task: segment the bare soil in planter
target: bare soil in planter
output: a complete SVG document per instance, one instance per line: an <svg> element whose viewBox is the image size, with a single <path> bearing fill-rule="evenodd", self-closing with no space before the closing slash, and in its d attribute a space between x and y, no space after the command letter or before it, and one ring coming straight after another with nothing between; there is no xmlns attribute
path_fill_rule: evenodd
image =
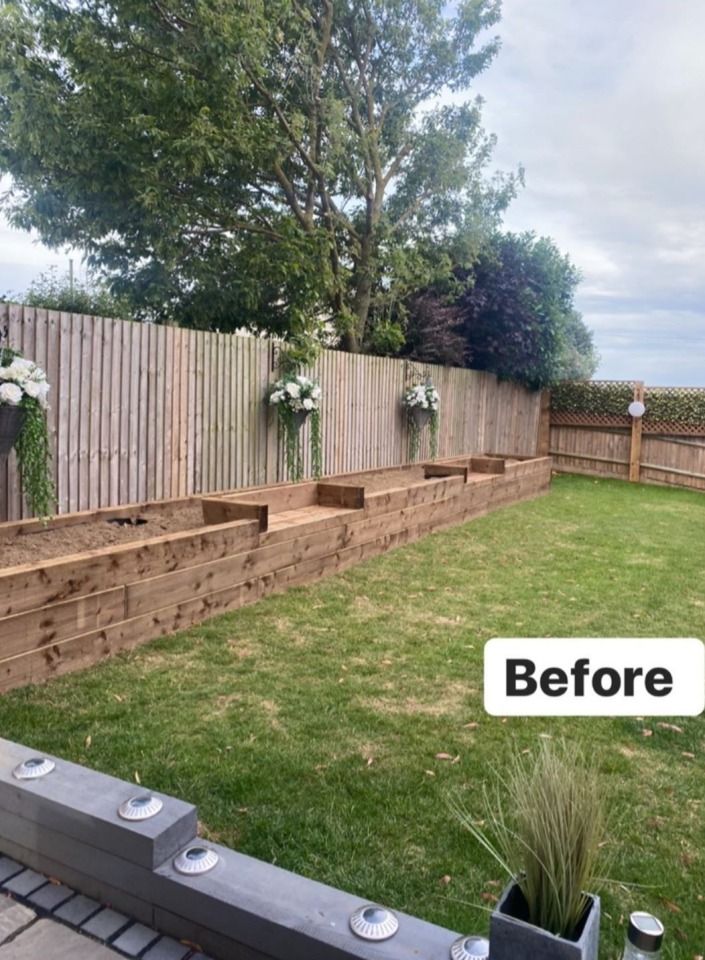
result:
<svg viewBox="0 0 705 960"><path fill-rule="evenodd" d="M186 506L175 513L148 512L141 518L147 522L137 524L123 523L107 520L97 520L65 527L47 528L39 531L6 538L0 534L0 568L42 561L118 544L149 539L170 533L205 527L201 505Z"/></svg>

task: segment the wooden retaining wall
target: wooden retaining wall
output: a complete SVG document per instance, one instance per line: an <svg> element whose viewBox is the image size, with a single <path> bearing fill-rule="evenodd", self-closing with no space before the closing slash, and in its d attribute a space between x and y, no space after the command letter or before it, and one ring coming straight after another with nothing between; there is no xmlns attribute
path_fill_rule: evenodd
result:
<svg viewBox="0 0 705 960"><path fill-rule="evenodd" d="M550 457L508 463L504 472L448 476L368 494L361 509L332 509L332 515L282 528L262 530L258 519L236 521L91 551L86 553L0 570L0 692L92 665L106 657L295 585L308 583L432 532L549 491L551 472ZM247 492L283 509L300 500L308 484L284 485ZM23 524L3 524L0 533L23 536ZM105 510L92 519L113 517L115 511ZM171 501L174 510L191 500Z"/></svg>
<svg viewBox="0 0 705 960"><path fill-rule="evenodd" d="M278 442L276 418L264 403L268 385L276 379L278 344L267 340L63 313L0 303L0 337L46 369L52 389L49 418L60 514L275 482L285 480L285 462ZM509 382L499 382L492 374L326 350L311 373L320 379L323 391L322 420L324 473L333 474L392 466L408 460L407 426L401 403L405 388L430 374L440 394L439 454L443 456L494 449L525 456L536 455L541 396ZM15 455L0 465L0 519L17 519L28 515L21 497ZM428 436L423 436L420 457L429 457ZM311 472L307 452L304 470Z"/></svg>

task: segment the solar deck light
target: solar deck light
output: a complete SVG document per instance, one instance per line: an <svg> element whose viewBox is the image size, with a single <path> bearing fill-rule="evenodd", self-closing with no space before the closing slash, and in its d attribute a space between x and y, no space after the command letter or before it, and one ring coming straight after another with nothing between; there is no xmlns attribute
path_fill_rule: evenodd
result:
<svg viewBox="0 0 705 960"><path fill-rule="evenodd" d="M141 821L149 819L157 815L163 809L163 803L161 799L150 794L143 794L132 796L121 804L118 810L118 815L122 818L129 821Z"/></svg>
<svg viewBox="0 0 705 960"><path fill-rule="evenodd" d="M24 761L14 768L13 775L16 779L23 780L31 780L40 778L46 776L54 770L56 765L54 761L45 757L32 757Z"/></svg>
<svg viewBox="0 0 705 960"><path fill-rule="evenodd" d="M488 960L489 956L489 942L486 938L479 936L462 936L455 941L451 946L450 953L451 960Z"/></svg>
<svg viewBox="0 0 705 960"><path fill-rule="evenodd" d="M195 845L188 848L180 853L174 860L174 868L179 873L192 876L203 874L211 870L219 862L219 856L215 851L209 848Z"/></svg>
<svg viewBox="0 0 705 960"><path fill-rule="evenodd" d="M634 401L628 405L628 412L633 418L638 419L642 417L645 413L646 409L644 404L640 401Z"/></svg>
<svg viewBox="0 0 705 960"><path fill-rule="evenodd" d="M395 935L399 927L399 922L396 916L386 908L376 905L365 905L355 910L350 917L350 928L354 934L364 940L371 941L379 941L386 940Z"/></svg>

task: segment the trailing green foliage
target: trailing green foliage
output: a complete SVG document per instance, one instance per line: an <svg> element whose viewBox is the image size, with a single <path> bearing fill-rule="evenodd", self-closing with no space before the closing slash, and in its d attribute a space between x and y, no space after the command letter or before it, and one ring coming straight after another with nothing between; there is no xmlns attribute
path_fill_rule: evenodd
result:
<svg viewBox="0 0 705 960"><path fill-rule="evenodd" d="M322 449L320 415L321 389L317 382L304 375L289 372L271 386L268 396L268 403L277 407L280 434L283 438L287 467L287 473L290 480L299 482L303 477L303 459L300 434L307 419L310 425L311 463L313 476L317 478L322 475Z"/></svg>
<svg viewBox="0 0 705 960"><path fill-rule="evenodd" d="M32 514L43 519L48 519L56 508L56 495L51 470L51 454L46 414L36 399L24 397L21 405L24 413L23 426L15 446L17 455L23 494L26 498Z"/></svg>
<svg viewBox="0 0 705 960"><path fill-rule="evenodd" d="M531 923L555 935L570 938L575 932L588 904L586 893L595 893L598 885L598 863L606 829L604 789L595 766L589 764L575 744L555 746L543 740L531 758L514 756L491 790L484 790L483 826L455 800L451 799L451 807L467 830L519 886L525 898Z"/></svg>
<svg viewBox="0 0 705 960"><path fill-rule="evenodd" d="M553 386L551 394L551 407L554 412L599 416L620 416L628 418L628 407L633 399L633 383L625 381L615 382L577 382L562 382ZM646 408L644 418L645 422L678 424L700 426L705 424L705 388L646 387L644 403Z"/></svg>
<svg viewBox="0 0 705 960"><path fill-rule="evenodd" d="M438 433L440 396L428 377L424 383L420 383L412 387L404 394L403 401L407 414L409 445L409 459L412 463L419 457L421 427L427 422L430 429L430 437L431 457L436 458L438 447Z"/></svg>
<svg viewBox="0 0 705 960"><path fill-rule="evenodd" d="M45 372L32 361L26 359L17 351L9 347L0 349L0 403L23 411L20 431L15 443L22 490L32 514L44 519L48 518L56 505L56 499L51 469L51 454L46 415L49 387Z"/></svg>

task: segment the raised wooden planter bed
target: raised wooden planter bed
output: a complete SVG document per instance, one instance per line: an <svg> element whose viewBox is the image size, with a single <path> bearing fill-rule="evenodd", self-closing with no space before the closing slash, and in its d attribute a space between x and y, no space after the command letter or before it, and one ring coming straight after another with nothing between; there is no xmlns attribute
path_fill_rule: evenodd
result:
<svg viewBox="0 0 705 960"><path fill-rule="evenodd" d="M328 478L322 483L285 484L57 517L46 526L34 521L0 524L0 544L31 543L41 555L41 538L64 528L127 521L125 537L141 537L114 545L0 569L0 692L93 664L107 656L193 624L292 585L310 582L429 533L515 502L548 493L551 473L551 458L526 459L465 457L431 464ZM150 524L164 517L199 516L203 510L203 525L149 537ZM132 520L141 522L131 533Z"/></svg>

